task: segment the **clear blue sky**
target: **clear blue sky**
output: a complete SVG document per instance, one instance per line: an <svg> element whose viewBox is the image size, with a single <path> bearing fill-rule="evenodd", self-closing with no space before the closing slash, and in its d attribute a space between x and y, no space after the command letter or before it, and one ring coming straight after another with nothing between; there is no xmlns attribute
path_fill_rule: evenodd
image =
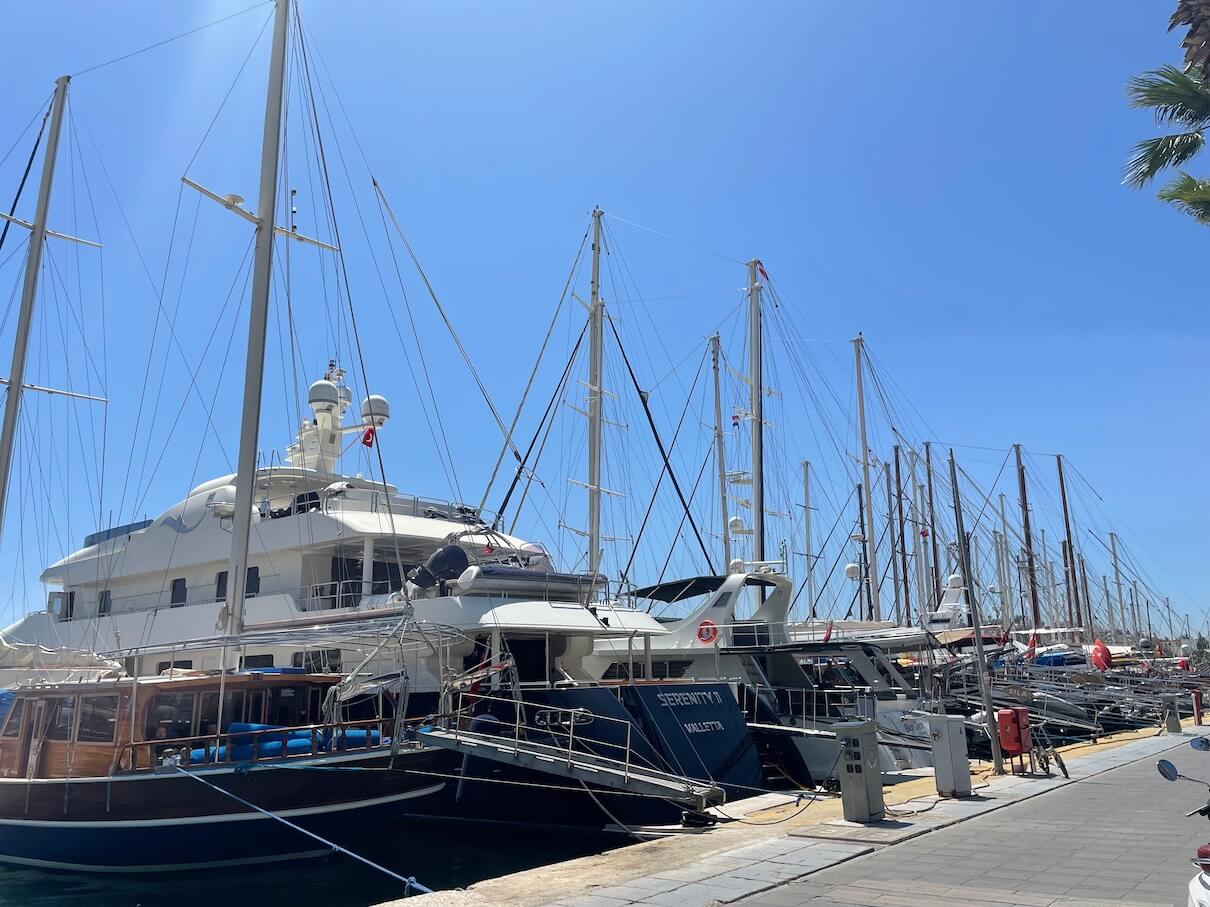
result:
<svg viewBox="0 0 1210 907"><path fill-rule="evenodd" d="M1061 450L1097 490L1160 589L1199 618L1207 602L1207 358L1210 335L1200 271L1210 232L1119 182L1132 143L1155 133L1148 116L1127 108L1123 88L1130 75L1179 58L1168 2L971 3L680 2L611 4L302 2L303 15L372 166L502 409L513 410L592 206L674 236L675 242L613 221L658 341L642 340L645 375L662 375L729 314L744 270L695 246L739 260L758 255L826 358L848 362L844 342L862 330L878 360L942 442L1001 449L1018 440L1037 456ZM104 239L107 355L110 404L107 510L133 507L131 492L118 501L156 305L95 158L103 160L152 275L162 274L182 174L268 12L266 6L174 44L76 78L72 103ZM48 95L54 79L244 8L247 2L85 4L18 0L3 11L8 60L0 110L2 152ZM203 184L254 199L266 41L260 43L189 173ZM490 420L429 309L422 317L464 496L476 499L499 446ZM201 208L179 329L194 362L244 252L244 225L212 206ZM379 307L381 290L367 267L354 282L370 309L364 322L372 382L396 402L396 438L427 434ZM3 571L20 579L5 606L10 614L42 597L37 587L21 590L41 558L93 528L97 506L76 499L56 530L27 530L22 551L6 532ZM177 430L180 440L149 484L144 509L156 514L187 489L201 435L196 407ZM445 494L448 487L430 443L388 449L393 480L410 491ZM208 358L204 394L222 389L215 423L234 452L243 340L239 334L225 370ZM265 447L285 445L288 422L280 367L267 381ZM5 207L29 150L28 136L0 169ZM174 415L188 379L170 366L161 406ZM209 443L196 467L199 480L224 469L221 453ZM35 374L65 382L46 339ZM318 327L306 352L313 373L329 353ZM370 231L382 235L372 194L360 193ZM657 409L670 435L680 403L662 399ZM178 231L188 231L198 203L183 196ZM59 432L88 434L60 404ZM157 458L171 418L161 415L150 459ZM358 234L357 211L345 209L341 233ZM306 200L300 230L322 233ZM83 262L81 303L97 300ZM17 273L10 262L0 273L6 297ZM408 288L418 312L426 302L414 279ZM647 323L621 318L625 331L642 333Z"/></svg>

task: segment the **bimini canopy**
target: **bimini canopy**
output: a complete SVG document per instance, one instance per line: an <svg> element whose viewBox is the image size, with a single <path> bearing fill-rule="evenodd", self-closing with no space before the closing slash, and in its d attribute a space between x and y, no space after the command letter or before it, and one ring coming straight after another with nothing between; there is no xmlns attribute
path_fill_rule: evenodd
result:
<svg viewBox="0 0 1210 907"><path fill-rule="evenodd" d="M711 593L717 590L727 580L729 576L701 576L669 581L634 590L633 597L671 603ZM776 584L772 578L756 574L748 574L743 585L774 587Z"/></svg>

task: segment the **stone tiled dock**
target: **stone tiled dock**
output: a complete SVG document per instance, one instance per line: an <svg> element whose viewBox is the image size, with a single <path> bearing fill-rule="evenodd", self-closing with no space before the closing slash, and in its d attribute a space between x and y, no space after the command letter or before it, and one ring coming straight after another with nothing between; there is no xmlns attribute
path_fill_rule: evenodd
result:
<svg viewBox="0 0 1210 907"><path fill-rule="evenodd" d="M1203 796L1193 784L1166 784L1155 772L1154 763L1161 753L1194 776L1210 775L1210 756L1190 749L1187 735L1136 736L1130 740L1067 750L1070 779L1004 776L985 780L970 800L938 800L928 779L888 788L889 820L871 828L843 822L835 800L772 806L705 834L663 839L479 883L465 891L445 892L406 901L416 907L477 907L484 905L557 905L561 907L686 907L738 903L760 907L867 905L874 907L981 905L988 907L1087 907L1094 904L1159 905L1182 904L1193 870L1188 861L1198 845L1210 839L1210 822L1183 817Z"/></svg>

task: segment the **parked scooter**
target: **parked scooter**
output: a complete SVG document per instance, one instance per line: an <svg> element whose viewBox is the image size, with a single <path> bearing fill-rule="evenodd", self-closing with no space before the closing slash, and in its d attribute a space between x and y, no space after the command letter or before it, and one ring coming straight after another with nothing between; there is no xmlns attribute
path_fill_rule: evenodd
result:
<svg viewBox="0 0 1210 907"><path fill-rule="evenodd" d="M1188 907L1210 907L1210 844L1199 846L1196 856L1190 861L1200 870L1188 885ZM1167 781L1185 780L1206 786L1208 794L1207 802L1199 808L1186 814L1186 818L1200 816L1210 819L1210 783L1183 775L1171 761L1162 759L1157 762L1157 771ZM1190 741L1193 748L1203 751L1210 751L1210 738L1202 737Z"/></svg>

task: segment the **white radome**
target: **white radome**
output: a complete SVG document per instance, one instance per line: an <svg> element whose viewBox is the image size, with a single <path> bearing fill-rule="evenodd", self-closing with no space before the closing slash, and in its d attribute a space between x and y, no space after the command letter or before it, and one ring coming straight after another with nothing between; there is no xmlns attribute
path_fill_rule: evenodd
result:
<svg viewBox="0 0 1210 907"><path fill-rule="evenodd" d="M386 398L380 395L369 395L362 401L361 408L362 421L364 425L382 428L390 417L390 407Z"/></svg>

